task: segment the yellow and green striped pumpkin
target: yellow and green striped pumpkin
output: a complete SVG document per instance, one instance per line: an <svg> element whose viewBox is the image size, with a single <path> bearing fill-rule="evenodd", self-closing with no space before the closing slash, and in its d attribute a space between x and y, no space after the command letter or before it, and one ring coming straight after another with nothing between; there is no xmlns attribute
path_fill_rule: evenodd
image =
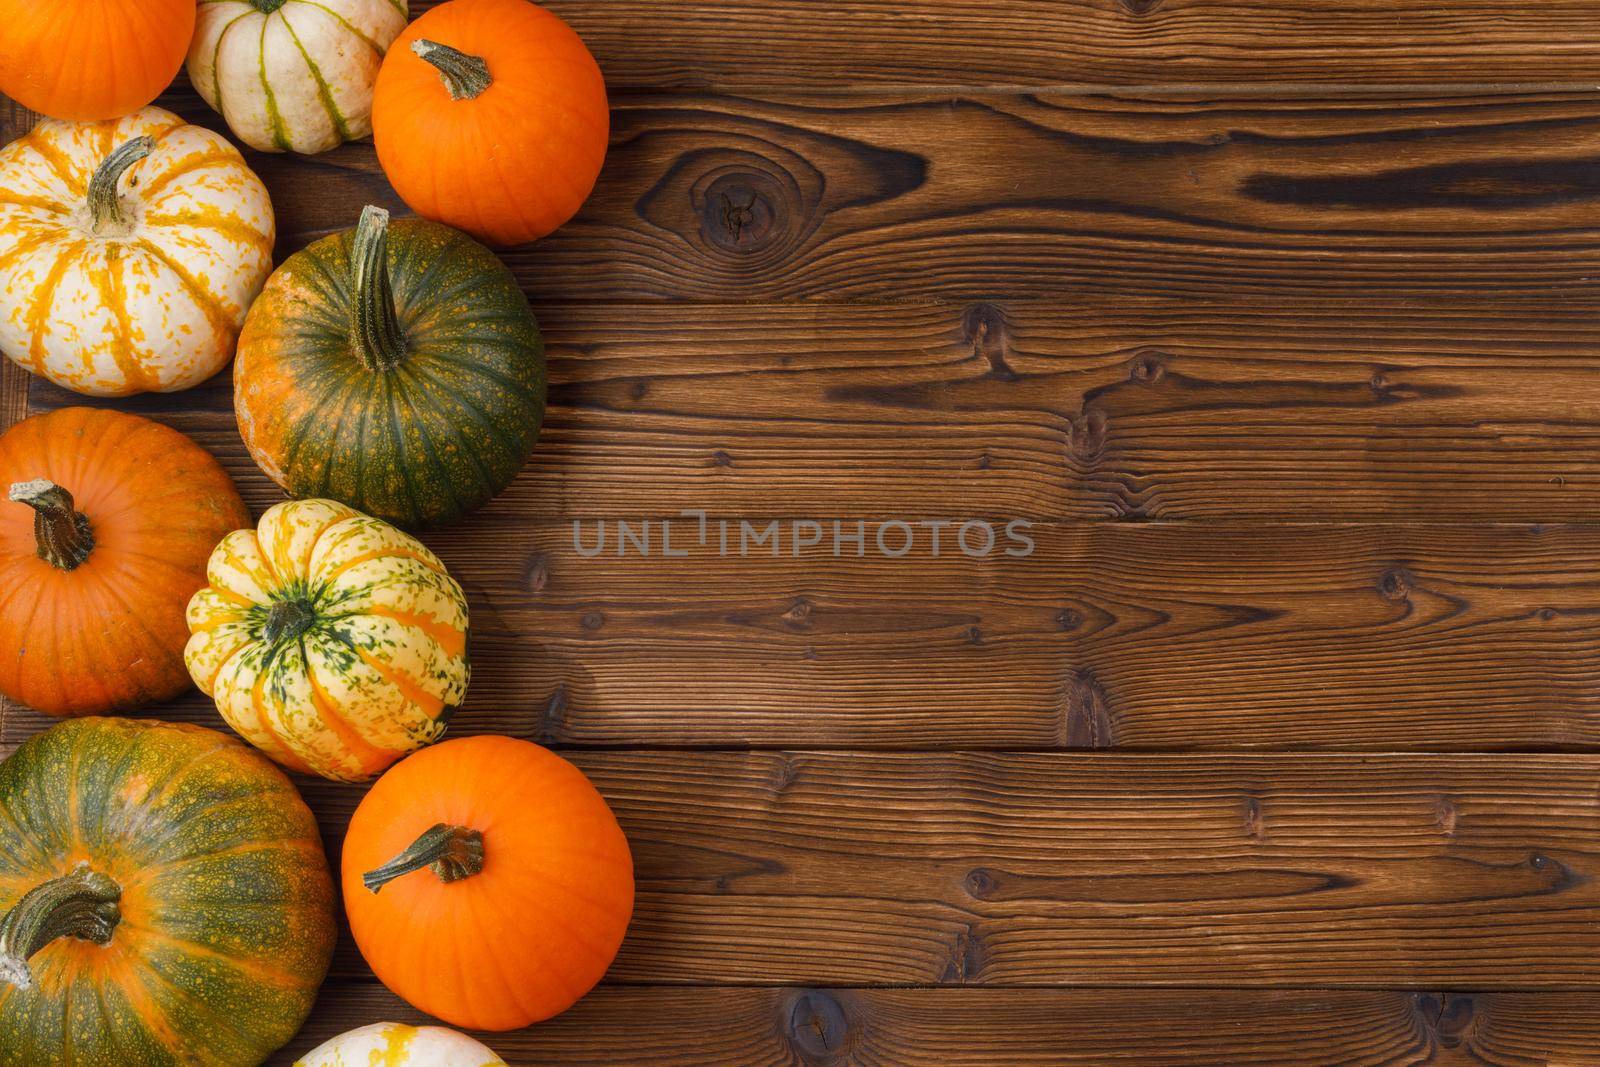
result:
<svg viewBox="0 0 1600 1067"><path fill-rule="evenodd" d="M231 532L216 548L208 564L208 584L189 603L186 663L198 687L213 698L222 717L251 743L288 768L337 780L369 779L407 753L442 736L450 715L464 699L470 675L466 651L468 608L461 589L438 558L407 533L336 502L316 499L281 503L265 512L256 529Z"/></svg>
<svg viewBox="0 0 1600 1067"><path fill-rule="evenodd" d="M404 527L431 526L454 519L481 505L510 483L531 453L543 419L546 390L544 350L532 311L511 273L489 250L457 230L414 217L389 223L388 212L368 206L355 230L326 237L286 260L269 281L247 317L234 365L235 407L242 438L261 469L295 497L328 497Z"/></svg>
<svg viewBox="0 0 1600 1067"><path fill-rule="evenodd" d="M199 0L196 28L186 63L191 82L209 105L223 115L233 133L248 146L264 151L322 152L371 133L371 107L377 73L388 47L407 24L407 0Z"/></svg>
<svg viewBox="0 0 1600 1067"><path fill-rule="evenodd" d="M67 1065L254 1067L291 1039L304 1021L330 962L335 936L333 886L315 820L287 778L260 755L222 733L196 726L130 719L82 718L63 722L27 741L0 766L0 1067Z"/></svg>

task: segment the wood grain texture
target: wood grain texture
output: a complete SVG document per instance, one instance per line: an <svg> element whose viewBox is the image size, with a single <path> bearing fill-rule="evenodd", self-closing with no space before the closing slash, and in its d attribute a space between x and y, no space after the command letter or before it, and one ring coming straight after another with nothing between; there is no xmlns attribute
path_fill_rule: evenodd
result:
<svg viewBox="0 0 1600 1067"><path fill-rule="evenodd" d="M840 92L884 83L940 86L1072 84L1113 85L1209 82L1280 83L1594 82L1600 78L1600 36L1591 4L1577 2L1524 4L1487 0L1438 6L1380 0L1247 0L1010 0L1000 6L971 0L895 0L789 3L778 0L688 4L673 0L550 0L548 6L568 19L595 51L613 88L803 86Z"/></svg>
<svg viewBox="0 0 1600 1067"><path fill-rule="evenodd" d="M691 507L717 514L883 519L900 515L1002 515L1043 520L1592 520L1600 511L1600 387L1592 369L1600 343L1600 302L1473 301L1469 306L1331 300L1286 304L1109 298L1087 306L1018 302L935 305L576 306L538 300L552 380L550 408L536 456L491 513L530 518L672 515ZM220 455L258 507L277 498L242 450L226 373L200 389L122 403L191 433ZM29 403L33 412L85 401L35 378Z"/></svg>
<svg viewBox="0 0 1600 1067"><path fill-rule="evenodd" d="M1593 750L1600 744L1600 526L1038 526L1027 532L1036 547L1027 558L965 556L948 527L936 558L926 527L914 552L896 560L824 543L794 551L794 527L781 526L779 555L749 541L741 557L737 527L724 558L714 524L703 547L692 520L675 523L669 559L655 525L652 556L617 555L614 524L607 554L587 559L575 552L571 525L486 515L426 538L469 593L474 681L454 732L500 732L566 746L791 746L966 749L1195 749ZM158 714L220 726L206 698L193 693ZM18 709L3 737L18 741L46 721ZM580 536L592 548L598 524L590 522Z"/></svg>
<svg viewBox="0 0 1600 1067"><path fill-rule="evenodd" d="M786 95L770 99L674 95L627 97L615 102L611 152L594 195L576 219L547 240L505 254L528 290L554 302L974 299L1041 298L1082 304L1116 293L1260 298L1417 295L1452 301L1497 296L1591 296L1600 255L1595 157L1600 150L1596 95L1583 93L1409 95L1051 94L873 94L844 97ZM275 195L283 251L353 223L364 201L399 207L378 179L370 145L313 160L252 156Z"/></svg>
<svg viewBox="0 0 1600 1067"><path fill-rule="evenodd" d="M1600 758L1573 756L1435 755L1151 756L1147 755L569 752L609 801L631 843L638 886L634 919L608 980L627 984L1338 987L1600 991ZM301 779L334 856L361 788ZM346 936L336 953L335 972L352 978L367 973Z"/></svg>
<svg viewBox="0 0 1600 1067"><path fill-rule="evenodd" d="M565 1016L516 1033L477 1035L516 1067L580 1063L593 1067L681 1067L851 1064L863 1067L1096 1067L1123 1062L1152 1067L1384 1067L1427 1064L1433 1067L1594 1067L1600 1000L1594 994L1432 993L1305 990L1281 991L924 989L705 988L601 987ZM336 982L329 985L312 1023L272 1065L289 1067L293 1056L346 1029L379 1018L422 1024L429 1021L373 983Z"/></svg>

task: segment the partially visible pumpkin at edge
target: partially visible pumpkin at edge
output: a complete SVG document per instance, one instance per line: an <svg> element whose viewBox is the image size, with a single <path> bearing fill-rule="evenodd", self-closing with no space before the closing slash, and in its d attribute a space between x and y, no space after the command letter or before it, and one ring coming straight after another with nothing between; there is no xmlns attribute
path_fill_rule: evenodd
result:
<svg viewBox="0 0 1600 1067"><path fill-rule="evenodd" d="M251 520L227 472L206 450L176 431L134 414L73 406L28 417L0 437L0 509L0 693L48 714L61 716L115 712L175 696L190 685L182 654L189 635L184 613L190 597L206 583L206 563L217 540Z"/></svg>

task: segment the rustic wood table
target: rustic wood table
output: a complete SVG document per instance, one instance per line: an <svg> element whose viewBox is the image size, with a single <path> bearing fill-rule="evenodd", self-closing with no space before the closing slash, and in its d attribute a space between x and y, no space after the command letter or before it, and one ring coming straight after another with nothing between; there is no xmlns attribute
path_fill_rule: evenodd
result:
<svg viewBox="0 0 1600 1067"><path fill-rule="evenodd" d="M547 332L552 405L537 456L512 488L470 520L427 537L471 595L476 678L456 732L501 731L556 746L590 774L618 812L638 864L638 913L608 981L564 1018L489 1040L513 1064L765 1065L1600 1065L1600 3L1388 0L550 0L594 48L612 86L614 141L596 194L578 219L548 240L507 253ZM249 155L277 204L281 256L353 222L365 202L403 211L364 142L313 159ZM868 554L830 543L726 555L674 529L687 556L579 554L571 524L672 519L688 508L733 521L868 522ZM241 448L226 374L195 391L116 402L188 432L222 458L257 511L279 498ZM313 1020L277 1063L354 1024L420 1017L375 983L346 936ZM876 551L870 531L888 520L1031 521L1031 555L932 553L926 534L897 559ZM7 366L0 394L5 421L81 400ZM359 789L302 779L334 855ZM0 752L46 725L15 706L0 717ZM161 102L194 121L222 128L182 80ZM222 725L194 693L154 715ZM33 117L5 102L0 135L20 135Z"/></svg>

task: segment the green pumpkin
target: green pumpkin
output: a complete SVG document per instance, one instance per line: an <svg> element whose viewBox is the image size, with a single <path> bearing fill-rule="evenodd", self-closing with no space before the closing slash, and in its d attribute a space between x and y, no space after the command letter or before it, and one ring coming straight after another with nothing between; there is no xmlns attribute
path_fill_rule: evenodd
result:
<svg viewBox="0 0 1600 1067"><path fill-rule="evenodd" d="M54 1065L253 1067L292 1038L305 1019L328 967L335 937L332 881L313 817L287 778L263 757L228 736L200 727L139 720L87 718L66 721L32 738L0 765L0 1066L11 1067Z"/></svg>
<svg viewBox="0 0 1600 1067"><path fill-rule="evenodd" d="M505 487L527 461L542 422L546 392L544 350L534 316L509 270L487 249L455 229L417 218L389 222L388 212L369 206L355 230L323 238L289 259L272 276L245 321L235 364L235 404L242 437L260 467L293 496L331 498L400 526L429 526L453 520L481 505Z"/></svg>

